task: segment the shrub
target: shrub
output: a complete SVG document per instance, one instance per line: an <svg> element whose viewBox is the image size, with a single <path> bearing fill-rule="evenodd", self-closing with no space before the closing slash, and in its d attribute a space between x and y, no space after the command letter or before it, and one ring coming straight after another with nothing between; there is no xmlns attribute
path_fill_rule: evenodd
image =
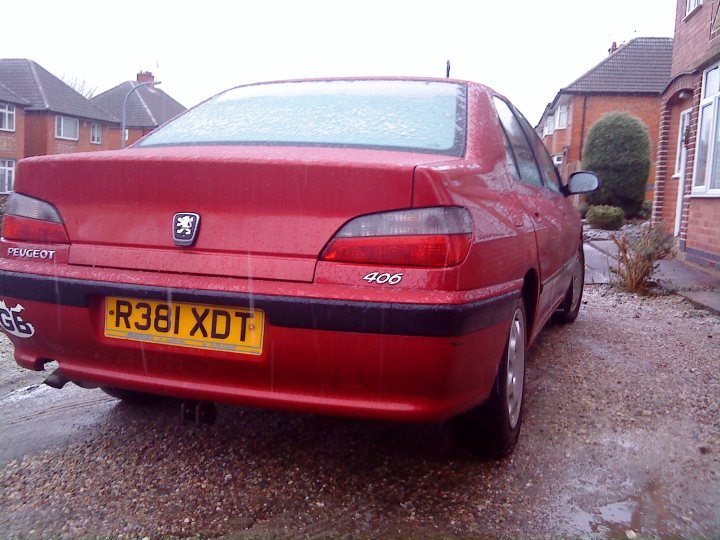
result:
<svg viewBox="0 0 720 540"><path fill-rule="evenodd" d="M627 234L614 236L613 239L618 248L618 262L615 271L620 279L620 284L629 291L643 294L647 292L651 278L657 267L657 261L666 258L672 254L673 244L673 237L669 235L661 224L648 224L641 227L639 232L634 235Z"/></svg>
<svg viewBox="0 0 720 540"><path fill-rule="evenodd" d="M622 209L618 207L602 205L591 206L587 212L586 217L588 222L592 228L607 230L617 230L621 228L624 222L624 213Z"/></svg>
<svg viewBox="0 0 720 540"><path fill-rule="evenodd" d="M651 163L650 140L647 127L638 118L623 112L613 112L603 116L590 127L583 150L583 168L596 172L602 181L599 189L586 195L587 202L592 205L606 205L622 207L628 217L635 217L641 209L645 194L646 185Z"/></svg>

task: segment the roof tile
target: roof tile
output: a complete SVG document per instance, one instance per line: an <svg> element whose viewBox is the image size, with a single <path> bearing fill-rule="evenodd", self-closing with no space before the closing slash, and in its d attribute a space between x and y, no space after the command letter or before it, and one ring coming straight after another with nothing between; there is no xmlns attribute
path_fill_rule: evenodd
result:
<svg viewBox="0 0 720 540"><path fill-rule="evenodd" d="M670 80L671 74L673 39L661 37L641 37L632 40L619 48L613 53L563 90L568 93L605 93L628 94L638 93L653 94L661 94Z"/></svg>
<svg viewBox="0 0 720 540"><path fill-rule="evenodd" d="M44 110L67 115L89 119L117 123L118 119L104 111L80 94L67 84L46 70L38 64L28 59L0 59L0 82L13 93L27 101L27 110Z"/></svg>
<svg viewBox="0 0 720 540"><path fill-rule="evenodd" d="M153 128L166 122L187 109L156 86L144 86L139 88L129 96L126 109L126 123L127 127L148 128ZM121 117L123 102L128 94L138 83L127 81L92 98L93 103L119 118Z"/></svg>
<svg viewBox="0 0 720 540"><path fill-rule="evenodd" d="M0 84L0 101L10 103L26 106L30 104L28 101L19 96L13 92L8 88L2 84Z"/></svg>

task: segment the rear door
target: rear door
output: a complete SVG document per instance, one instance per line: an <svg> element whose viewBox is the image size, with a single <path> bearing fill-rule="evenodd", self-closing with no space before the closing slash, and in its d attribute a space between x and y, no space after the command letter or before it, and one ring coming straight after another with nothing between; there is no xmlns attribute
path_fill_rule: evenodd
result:
<svg viewBox="0 0 720 540"><path fill-rule="evenodd" d="M546 207L546 212L555 216L562 225L559 231L563 240L559 245L564 263L567 264L576 254L581 231L581 227L578 213L571 201L561 191L560 187L561 183L559 175L550 155L535 131L521 114L515 111L534 150L536 159L542 175L545 188L538 195L549 203ZM562 295L567 287L562 287Z"/></svg>
<svg viewBox="0 0 720 540"><path fill-rule="evenodd" d="M535 141L529 136L527 122L510 104L496 97L495 102L500 121L504 129L516 163L517 182L513 184L515 196L533 222L538 250L538 263L540 271L540 295L538 309L538 328L540 328L550 313L555 302L562 292L558 282L562 282L563 271L568 258L569 242L567 220L562 209L559 205L562 194L548 187L549 182L548 171L540 167L536 158Z"/></svg>

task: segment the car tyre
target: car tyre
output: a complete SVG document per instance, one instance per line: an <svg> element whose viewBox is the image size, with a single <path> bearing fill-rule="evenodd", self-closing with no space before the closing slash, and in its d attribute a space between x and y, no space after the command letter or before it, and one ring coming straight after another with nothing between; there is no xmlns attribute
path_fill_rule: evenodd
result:
<svg viewBox="0 0 720 540"><path fill-rule="evenodd" d="M578 252L577 262L573 270L572 278L563 301L552 316L552 321L557 324L566 324L574 322L578 316L582 300L584 286L585 270L585 265L583 245L581 242Z"/></svg>
<svg viewBox="0 0 720 540"><path fill-rule="evenodd" d="M518 440L522 421L524 398L526 353L527 347L527 322L524 302L520 297L515 304L508 336L491 395L485 403L453 419L452 424L453 430L460 443L489 458L500 459L512 452Z"/></svg>
<svg viewBox="0 0 720 540"><path fill-rule="evenodd" d="M141 405L155 403L162 400L162 396L125 389L112 387L103 387L105 386L99 388L105 393L128 404L137 405Z"/></svg>

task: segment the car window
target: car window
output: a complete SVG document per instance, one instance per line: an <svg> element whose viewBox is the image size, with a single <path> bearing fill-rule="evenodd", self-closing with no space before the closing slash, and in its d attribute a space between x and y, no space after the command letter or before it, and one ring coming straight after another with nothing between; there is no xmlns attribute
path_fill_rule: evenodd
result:
<svg viewBox="0 0 720 540"><path fill-rule="evenodd" d="M518 119L527 137L530 141L533 147L537 162L540 168L545 185L553 191L560 192L560 179L555 166L547 150L535 131L520 112L514 109L515 115Z"/></svg>
<svg viewBox="0 0 720 540"><path fill-rule="evenodd" d="M506 165L511 174L515 180L520 180L520 176L517 167L516 161L511 148L507 135L503 129L503 137L505 148L505 155Z"/></svg>
<svg viewBox="0 0 720 540"><path fill-rule="evenodd" d="M520 123L506 102L494 96L494 100L499 119L505 132L506 136L509 141L516 161L520 179L525 182L533 185L542 186L542 176L535 159L534 153L531 147Z"/></svg>
<svg viewBox="0 0 720 540"><path fill-rule="evenodd" d="M184 114L140 141L140 147L176 145L222 145L226 144L267 145L331 146L416 151L462 156L465 150L466 112L466 86L454 83L419 81L378 80L370 81L330 80L262 84L239 87L220 94Z"/></svg>

